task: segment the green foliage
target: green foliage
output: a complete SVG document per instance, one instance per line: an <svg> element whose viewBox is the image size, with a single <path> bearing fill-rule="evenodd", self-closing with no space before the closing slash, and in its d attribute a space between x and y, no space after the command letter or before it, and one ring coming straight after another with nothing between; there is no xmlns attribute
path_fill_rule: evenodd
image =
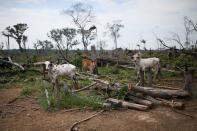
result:
<svg viewBox="0 0 197 131"><path fill-rule="evenodd" d="M101 75L105 76L110 76L111 79L112 77L112 79L117 81L118 82L123 83L121 84L128 83L128 81L136 79L135 78L134 70L127 69L123 69L115 67L99 67L98 70L100 75L103 76ZM105 78L109 80L111 80L107 78L107 77Z"/></svg>
<svg viewBox="0 0 197 131"><path fill-rule="evenodd" d="M127 86L122 87L119 91L114 92L115 96L114 94L115 98L124 100L125 96L126 95L128 91Z"/></svg>
<svg viewBox="0 0 197 131"><path fill-rule="evenodd" d="M187 64L189 66L194 66L195 62L194 64L194 59L190 56L183 54L180 55L180 56L175 59L174 65L179 67L183 67Z"/></svg>
<svg viewBox="0 0 197 131"><path fill-rule="evenodd" d="M75 54L72 62L73 64L81 69L82 67L82 54L80 53L76 53L78 54Z"/></svg>
<svg viewBox="0 0 197 131"><path fill-rule="evenodd" d="M93 82L91 80L87 79L83 80L81 80L79 81L81 86L83 86L81 87L89 85Z"/></svg>

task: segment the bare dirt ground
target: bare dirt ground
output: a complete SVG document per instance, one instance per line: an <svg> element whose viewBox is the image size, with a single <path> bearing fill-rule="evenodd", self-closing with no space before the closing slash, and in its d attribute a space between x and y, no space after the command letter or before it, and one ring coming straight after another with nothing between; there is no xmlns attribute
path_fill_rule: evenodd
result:
<svg viewBox="0 0 197 131"><path fill-rule="evenodd" d="M128 109L107 111L96 117L86 122L79 124L77 128L81 131L197 131L197 100L189 100L185 101L186 109L181 112L190 114L195 117L195 119L172 111L169 107L157 107L146 112L137 111ZM6 104L19 95L22 88L20 87L11 87L13 88L1 89L0 92L0 131L52 131L50 130L59 131L68 130L72 125L72 124L93 114L97 112L95 111L85 110L81 111L81 110L76 111L64 112L64 110L59 111L55 112L47 112L42 109L38 104L36 98L30 98L20 99L10 104ZM183 82L167 82L172 86L181 86ZM163 83L160 84L163 85Z"/></svg>

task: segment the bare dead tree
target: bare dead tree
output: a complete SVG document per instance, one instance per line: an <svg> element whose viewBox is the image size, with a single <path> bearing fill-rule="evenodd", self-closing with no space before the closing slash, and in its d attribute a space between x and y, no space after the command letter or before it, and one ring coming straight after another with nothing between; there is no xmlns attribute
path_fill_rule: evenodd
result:
<svg viewBox="0 0 197 131"><path fill-rule="evenodd" d="M184 45L181 41L180 36L176 33L172 32L171 35L172 33L172 38L170 40L174 41L181 46L181 49L184 49Z"/></svg>
<svg viewBox="0 0 197 131"><path fill-rule="evenodd" d="M112 25L111 23L107 23L107 26L106 24L108 31L105 33L110 33L110 36L113 38L115 46L115 49L117 49L117 40L120 36L119 32L122 27L123 29L124 25L121 24L121 20L115 20L117 21L113 21Z"/></svg>
<svg viewBox="0 0 197 131"><path fill-rule="evenodd" d="M77 3L75 4L71 7L71 8L64 11L63 10L63 14L67 14L67 15L71 16L72 19L75 25L78 27L79 31L77 31L81 34L81 38L84 48L84 50L87 51L87 47L89 43L87 41L89 37L90 39L91 35L91 30L86 28L91 25L90 24L92 21L94 17L92 10L92 7L88 5L81 3Z"/></svg>
<svg viewBox="0 0 197 131"><path fill-rule="evenodd" d="M168 46L164 40L160 38L157 38L157 39L162 45L168 49L172 49L185 54L188 55L192 56L193 57L197 58L197 52L189 50L184 49L186 48L181 49L181 50L174 47Z"/></svg>

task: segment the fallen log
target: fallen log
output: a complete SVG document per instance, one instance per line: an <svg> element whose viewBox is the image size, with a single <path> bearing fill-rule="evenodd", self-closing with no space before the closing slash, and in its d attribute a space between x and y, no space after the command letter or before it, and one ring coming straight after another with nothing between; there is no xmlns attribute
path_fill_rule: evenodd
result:
<svg viewBox="0 0 197 131"><path fill-rule="evenodd" d="M117 65L118 68L123 68L135 70L135 67L131 66L123 65Z"/></svg>
<svg viewBox="0 0 197 131"><path fill-rule="evenodd" d="M161 88L173 90L180 90L180 88L172 87L165 86L157 85L153 85L153 87L157 88Z"/></svg>
<svg viewBox="0 0 197 131"><path fill-rule="evenodd" d="M153 105L153 101L152 103L151 101L140 98L137 97L129 94L128 97L129 100L131 100L136 103L144 105L151 107Z"/></svg>
<svg viewBox="0 0 197 131"><path fill-rule="evenodd" d="M98 75L93 74L86 72L80 72L80 74L93 77L94 78L98 78Z"/></svg>
<svg viewBox="0 0 197 131"><path fill-rule="evenodd" d="M108 81L95 78L89 78L87 79L92 80L103 84L108 85L110 84Z"/></svg>
<svg viewBox="0 0 197 131"><path fill-rule="evenodd" d="M155 98L161 101L163 105L168 106L173 108L182 109L184 108L184 104L182 102L172 101L174 100L170 101L163 99L159 98Z"/></svg>
<svg viewBox="0 0 197 131"><path fill-rule="evenodd" d="M162 102L150 96L146 95L145 97L144 95L144 98L150 101L155 105L162 105Z"/></svg>
<svg viewBox="0 0 197 131"><path fill-rule="evenodd" d="M163 89L148 87L137 86L133 86L132 89L133 90L138 92L142 92L143 93L154 97L167 98L183 97L188 97L189 95L187 91L181 90L175 90Z"/></svg>
<svg viewBox="0 0 197 131"><path fill-rule="evenodd" d="M146 111L150 108L148 106L134 103L128 102L125 101L112 98L110 98L106 100L108 101L107 102L111 103L113 105L120 107L129 108L130 109L134 109L142 111Z"/></svg>
<svg viewBox="0 0 197 131"><path fill-rule="evenodd" d="M95 82L93 83L92 84L82 88L77 90L71 91L74 93L75 92L79 92L89 88L95 85L97 83Z"/></svg>
<svg viewBox="0 0 197 131"><path fill-rule="evenodd" d="M24 66L23 68L20 64L10 61L8 61L0 59L1 62L8 63L17 67L22 70L24 70Z"/></svg>

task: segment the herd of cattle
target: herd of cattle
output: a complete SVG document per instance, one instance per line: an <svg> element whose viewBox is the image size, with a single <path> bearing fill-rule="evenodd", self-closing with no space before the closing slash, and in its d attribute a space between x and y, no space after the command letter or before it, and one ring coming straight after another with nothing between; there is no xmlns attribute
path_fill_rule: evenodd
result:
<svg viewBox="0 0 197 131"><path fill-rule="evenodd" d="M49 61L44 61L46 62L39 62L33 65L41 64L45 66L42 67L46 68L43 70L47 71L52 83L54 89L56 89L58 93L59 91L57 90L60 90L58 84L59 75L60 76L65 76L69 77L73 80L73 84L74 88L78 88L77 83L76 77L77 71L77 67L68 62L64 63L53 63ZM140 71L144 72L145 73L147 69L150 69L154 71L154 77L155 79L157 75L160 70L160 62L159 58L154 57L152 58L147 58L145 59L141 58L141 53L138 53L133 55L131 60L134 65L138 76ZM87 59L89 58L85 58L83 59L82 60L82 70L85 71L89 71L90 73L97 74L98 72L97 66L100 64L99 60L95 59L96 60Z"/></svg>
<svg viewBox="0 0 197 131"><path fill-rule="evenodd" d="M73 65L69 63L62 64L58 64L52 63L48 61L46 61L44 62L46 70L48 71L48 75L50 76L53 87L55 89L59 92L60 89L59 88L59 86L57 86L58 82L58 77L61 76L66 76L70 77L73 81L74 88L76 89L79 86L75 86L78 85L76 79L75 75L77 74L77 70L76 66ZM132 61L135 65L135 68L138 75L140 71L143 71L145 73L147 68L151 68L155 72L155 76L154 77L157 75L160 69L160 65L159 58L153 57L155 58L147 58L145 59L141 58L141 54L139 53L138 53L134 55L133 54ZM92 73L98 73L97 66L97 60L93 60L85 58L85 59L82 60L82 70L85 71L89 71Z"/></svg>

